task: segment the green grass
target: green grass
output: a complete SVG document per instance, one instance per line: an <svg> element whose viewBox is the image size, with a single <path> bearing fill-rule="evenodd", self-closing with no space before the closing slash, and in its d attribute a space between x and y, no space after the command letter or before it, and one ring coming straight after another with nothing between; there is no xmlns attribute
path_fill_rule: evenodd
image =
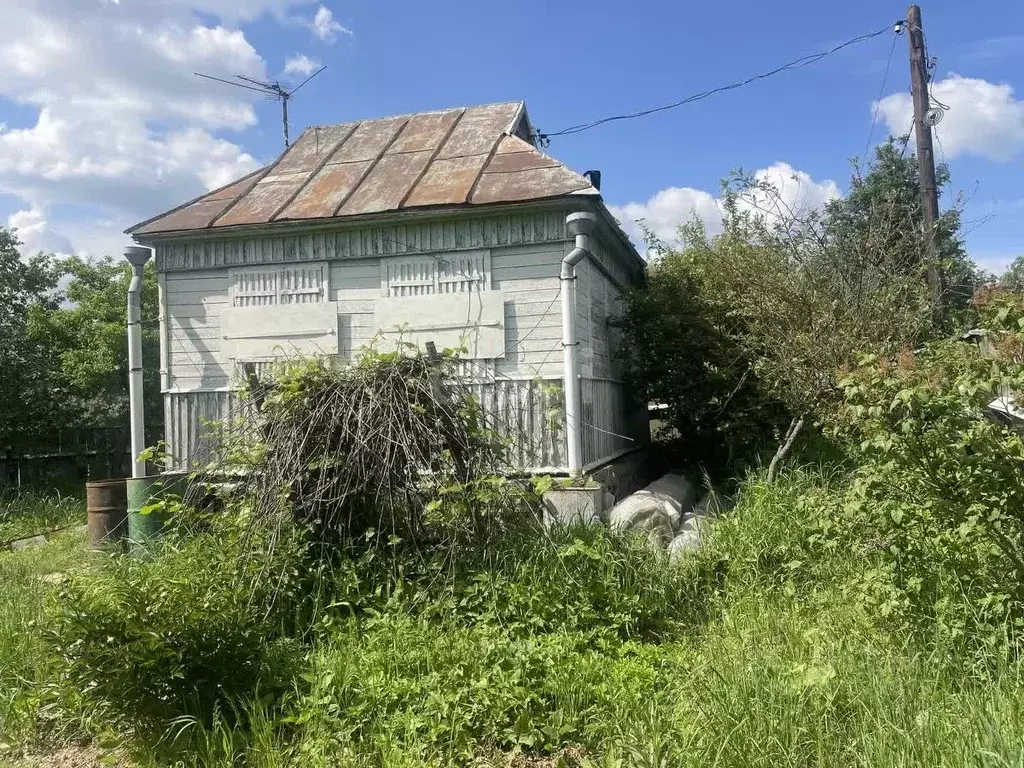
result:
<svg viewBox="0 0 1024 768"><path fill-rule="evenodd" d="M64 730L67 722L47 722L52 711L46 706L54 701L59 685L59 662L55 649L43 638L52 618L51 601L58 590L60 579L70 571L80 568L89 559L83 535L72 532L55 535L47 545L15 552L0 553L0 754L40 738Z"/></svg>
<svg viewBox="0 0 1024 768"><path fill-rule="evenodd" d="M631 767L979 766L1024 766L1024 672L1012 660L964 658L940 641L926 647L884 631L865 606L848 597L845 575L859 566L856 551L821 554L811 568L793 564L813 556L804 540L817 506L845 482L843 476L807 469L790 473L775 487L752 478L700 557L676 568L650 552L592 529L563 532L549 539L530 534L511 534L496 549L441 558L377 555L343 563L332 573L327 603L277 684L290 694L269 696L260 688L199 718L178 717L161 738L128 739L139 766L176 764L206 768L321 766L557 765L594 768ZM50 707L86 734L96 701L65 690L53 649L43 640L53 588L38 580L45 572L80 569L85 560L80 539L65 536L46 548L0 557L0 607L0 741L25 743L38 738ZM125 602L97 632L99 643L140 605L148 622L132 641L128 671L145 661L147 631L162 644L205 638L204 613L228 643L224 625L213 618L230 592L220 587L217 600L179 624L171 598ZM205 579L217 584L220 558L202 558L205 540L160 562L86 572L85 583L98 589L105 578L160 574L169 591L183 588L200 600ZM189 565L187 573L167 569L174 561Z"/></svg>
<svg viewBox="0 0 1024 768"><path fill-rule="evenodd" d="M0 494L0 542L26 537L73 525L85 524L85 502L79 497L28 491L21 493L12 493Z"/></svg>

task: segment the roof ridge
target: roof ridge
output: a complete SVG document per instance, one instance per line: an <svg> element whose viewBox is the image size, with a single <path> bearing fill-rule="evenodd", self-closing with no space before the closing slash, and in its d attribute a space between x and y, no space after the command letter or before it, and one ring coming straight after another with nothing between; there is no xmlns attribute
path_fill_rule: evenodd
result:
<svg viewBox="0 0 1024 768"><path fill-rule="evenodd" d="M307 126L306 130L313 128L322 128L339 125L363 123L372 121L414 117L424 115L442 114L450 112L461 111L497 106L514 105L525 108L525 100L512 100L498 101L479 104L457 106L387 115L365 118L355 118L334 123L326 123ZM518 112L516 118L520 117Z"/></svg>

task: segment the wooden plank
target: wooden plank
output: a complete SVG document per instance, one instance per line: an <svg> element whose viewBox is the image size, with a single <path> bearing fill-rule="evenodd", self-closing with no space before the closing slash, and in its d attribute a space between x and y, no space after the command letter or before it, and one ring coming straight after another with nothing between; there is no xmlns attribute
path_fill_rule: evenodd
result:
<svg viewBox="0 0 1024 768"><path fill-rule="evenodd" d="M183 327L175 323L171 323L168 327L168 339L172 342L183 343L192 342L197 343L201 342L220 341L222 337L219 328L207 326L187 327Z"/></svg>
<svg viewBox="0 0 1024 768"><path fill-rule="evenodd" d="M178 295L184 295L201 296L213 294L227 296L230 284L227 272L209 275L198 273L187 273L190 277L182 277L178 275L168 274L167 288L172 304L176 304Z"/></svg>

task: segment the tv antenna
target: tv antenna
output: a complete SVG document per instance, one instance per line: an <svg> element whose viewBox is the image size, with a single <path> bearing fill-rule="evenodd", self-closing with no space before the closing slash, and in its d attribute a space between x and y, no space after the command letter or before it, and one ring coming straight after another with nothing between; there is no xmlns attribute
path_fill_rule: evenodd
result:
<svg viewBox="0 0 1024 768"><path fill-rule="evenodd" d="M288 103L294 94L307 83L327 68L325 64L296 86L289 90L278 81L263 82L240 75L235 76L241 82L225 79L202 73L194 72L196 76L237 87L244 88L255 91L275 100L279 100L281 104L284 141L285 148L289 147Z"/></svg>

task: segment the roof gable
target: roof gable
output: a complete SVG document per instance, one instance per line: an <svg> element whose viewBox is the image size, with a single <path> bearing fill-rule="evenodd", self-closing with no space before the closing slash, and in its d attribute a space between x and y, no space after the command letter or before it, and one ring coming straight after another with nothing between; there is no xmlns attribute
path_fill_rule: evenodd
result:
<svg viewBox="0 0 1024 768"><path fill-rule="evenodd" d="M521 137L529 134L523 102L511 102L324 126L311 127L271 165L228 186L205 195L127 230L135 236L291 221L320 220L422 208L521 202L582 194L599 195L588 180L545 155Z"/></svg>

